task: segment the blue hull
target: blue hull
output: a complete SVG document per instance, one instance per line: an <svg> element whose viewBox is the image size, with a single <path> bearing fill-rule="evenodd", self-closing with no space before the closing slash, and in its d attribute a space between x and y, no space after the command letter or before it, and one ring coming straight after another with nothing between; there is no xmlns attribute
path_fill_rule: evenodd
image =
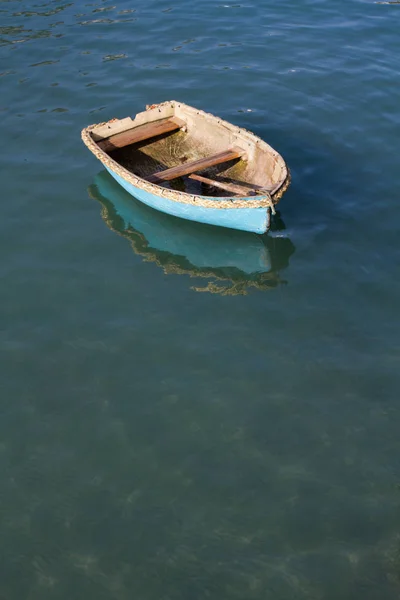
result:
<svg viewBox="0 0 400 600"><path fill-rule="evenodd" d="M130 194L142 202L151 207L162 212L185 219L202 223L257 233L262 234L268 231L270 224L270 212L269 208L209 208L182 203L152 194L131 184L122 178L110 169L106 167L111 176ZM219 200L227 200L226 197L217 198L213 198L217 206ZM249 201L257 200L258 196L252 196Z"/></svg>
<svg viewBox="0 0 400 600"><path fill-rule="evenodd" d="M156 251L159 261L163 263L165 252L169 257L166 262L179 264L181 257L197 270L210 270L224 268L235 268L244 278L271 271L271 259L265 238L252 233L216 228L188 221L183 221L149 208L143 203L135 199L114 182L105 171L97 175L94 181L97 191L91 192L101 203L103 198L111 203L113 209L123 222L115 227L121 233L132 228L144 236L150 252ZM112 212L108 206L106 223L112 222Z"/></svg>

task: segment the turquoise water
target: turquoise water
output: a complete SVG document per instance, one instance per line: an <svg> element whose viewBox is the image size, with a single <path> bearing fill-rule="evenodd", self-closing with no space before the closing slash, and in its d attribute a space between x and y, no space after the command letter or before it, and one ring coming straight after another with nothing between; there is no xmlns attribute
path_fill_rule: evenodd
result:
<svg viewBox="0 0 400 600"><path fill-rule="evenodd" d="M353 0L303 0L296 3L142 2L31 2L11 0L0 3L1 218L0 223L0 327L0 598L6 600L152 599L397 600L400 593L400 534L399 273L400 6ZM185 224L131 203L79 140L82 126L140 112L144 105L174 98L196 106L256 132L284 155L294 177L269 236L261 238Z"/></svg>

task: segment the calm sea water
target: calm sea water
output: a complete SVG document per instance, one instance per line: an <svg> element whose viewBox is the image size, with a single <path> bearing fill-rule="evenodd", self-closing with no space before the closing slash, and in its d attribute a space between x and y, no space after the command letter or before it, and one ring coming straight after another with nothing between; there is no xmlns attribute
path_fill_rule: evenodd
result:
<svg viewBox="0 0 400 600"><path fill-rule="evenodd" d="M0 335L0 598L5 600L138 599L398 600L400 592L400 392L399 270L400 5L357 0L303 0L296 2L169 2L3 0L0 5L1 218L0 223L1 328ZM174 98L196 106L256 132L283 154L293 174L292 186L281 202L273 230L263 238L184 223L139 206L114 184L79 140L82 126L140 112L144 105Z"/></svg>

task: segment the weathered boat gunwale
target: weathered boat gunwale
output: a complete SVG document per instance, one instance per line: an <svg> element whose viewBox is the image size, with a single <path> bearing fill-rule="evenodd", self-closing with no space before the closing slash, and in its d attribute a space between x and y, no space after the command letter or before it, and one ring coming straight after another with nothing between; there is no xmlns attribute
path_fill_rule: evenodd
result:
<svg viewBox="0 0 400 600"><path fill-rule="evenodd" d="M106 127L107 123L103 123L89 126L82 131L82 140L89 149L107 169L111 171L130 184L150 194L182 204L214 209L267 208L278 202L290 184L290 174L283 160L277 152L265 142L249 131L235 126L211 114L174 101L168 101L149 109L161 112L162 107L182 107L215 125L226 127L232 134L236 133L238 138L247 140L249 145L255 143L272 156L279 157L282 161L281 179L276 186L276 189L272 188L270 192L261 193L255 196L220 197L190 194L186 192L168 189L147 180L131 172L116 161L98 146L98 141L93 138L92 133Z"/></svg>

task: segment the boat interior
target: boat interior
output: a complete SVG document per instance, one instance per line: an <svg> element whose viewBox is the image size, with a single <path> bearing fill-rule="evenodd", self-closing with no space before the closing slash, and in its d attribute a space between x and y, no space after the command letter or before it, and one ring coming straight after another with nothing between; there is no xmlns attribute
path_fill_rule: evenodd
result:
<svg viewBox="0 0 400 600"><path fill-rule="evenodd" d="M246 197L268 193L273 194L285 181L287 174L286 166L281 156L267 144L251 133L206 113L176 102L150 106L135 117L112 121L94 128L91 133L98 146L119 164L142 179L166 188L197 195L225 197Z"/></svg>

